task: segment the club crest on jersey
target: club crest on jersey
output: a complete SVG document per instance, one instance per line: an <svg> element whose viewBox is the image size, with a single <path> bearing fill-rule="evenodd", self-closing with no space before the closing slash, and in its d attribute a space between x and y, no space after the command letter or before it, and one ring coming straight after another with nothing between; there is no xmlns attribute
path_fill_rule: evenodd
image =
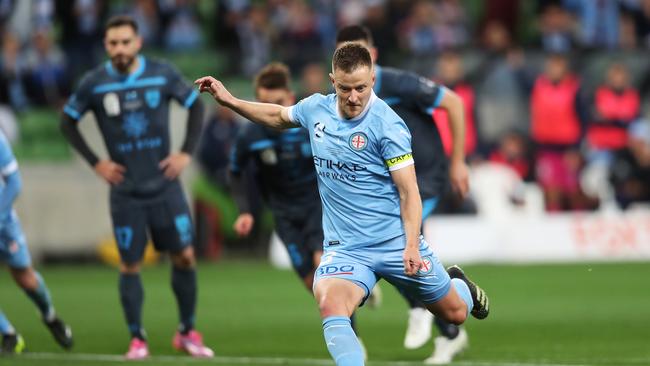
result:
<svg viewBox="0 0 650 366"><path fill-rule="evenodd" d="M160 96L160 91L157 89L149 89L145 91L145 99L146 103L149 107L153 109L157 107L160 103L161 95Z"/></svg>
<svg viewBox="0 0 650 366"><path fill-rule="evenodd" d="M357 151L361 151L365 149L368 143L368 139L366 134L362 132L354 132L350 137L348 142L350 147L354 150Z"/></svg>
<svg viewBox="0 0 650 366"><path fill-rule="evenodd" d="M120 114L120 103L118 95L112 92L104 95L103 100L103 105L105 112L107 116L112 117L116 116Z"/></svg>
<svg viewBox="0 0 650 366"><path fill-rule="evenodd" d="M18 243L16 241L12 241L9 245L9 247L8 248L10 253L13 254L17 253L19 249Z"/></svg>
<svg viewBox="0 0 650 366"><path fill-rule="evenodd" d="M419 270L418 269L417 275L422 276L428 275L432 273L433 271L433 261L431 257L427 256L422 258L422 265Z"/></svg>
<svg viewBox="0 0 650 366"><path fill-rule="evenodd" d="M145 134L147 130L148 124L149 124L144 115L144 113L139 112L130 113L125 116L123 125L122 127L127 136L134 138L139 138Z"/></svg>

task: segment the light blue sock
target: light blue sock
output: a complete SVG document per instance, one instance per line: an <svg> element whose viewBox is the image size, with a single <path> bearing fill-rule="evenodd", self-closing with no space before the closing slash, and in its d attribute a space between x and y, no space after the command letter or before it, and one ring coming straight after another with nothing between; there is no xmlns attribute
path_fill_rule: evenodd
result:
<svg viewBox="0 0 650 366"><path fill-rule="evenodd" d="M470 290L466 283L462 280L458 278L454 278L450 280L452 284L461 298L467 305L467 317L473 308L473 302Z"/></svg>
<svg viewBox="0 0 650 366"><path fill-rule="evenodd" d="M351 326L351 322L348 317L338 316L333 316L323 319L323 324L324 336L326 343L328 349L337 366L364 366L364 361L363 352L360 344Z"/></svg>
<svg viewBox="0 0 650 366"><path fill-rule="evenodd" d="M15 333L15 330L12 325L1 310L0 311L0 335L13 334Z"/></svg>
<svg viewBox="0 0 650 366"><path fill-rule="evenodd" d="M35 271L35 275L38 283L38 287L34 290L26 289L25 292L36 305L41 313L42 317L47 321L50 321L54 318L55 314L50 295L47 287L42 277L39 273Z"/></svg>

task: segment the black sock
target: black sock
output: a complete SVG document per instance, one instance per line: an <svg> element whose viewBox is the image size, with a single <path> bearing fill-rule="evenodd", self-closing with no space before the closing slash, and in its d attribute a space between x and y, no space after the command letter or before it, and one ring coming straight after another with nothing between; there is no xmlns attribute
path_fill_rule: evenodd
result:
<svg viewBox="0 0 650 366"><path fill-rule="evenodd" d="M398 288L398 291L401 295L407 302L409 306L410 309L417 308L425 308L424 304L418 300L413 298L410 294L407 293L404 289Z"/></svg>
<svg viewBox="0 0 650 366"><path fill-rule="evenodd" d="M119 287L120 297L125 316L131 336L142 340L146 339L144 332L141 325L141 320L142 306L144 299L144 293L139 273L132 274L120 273Z"/></svg>
<svg viewBox="0 0 650 366"><path fill-rule="evenodd" d="M174 267L172 270L172 287L177 300L179 310L180 322L181 322L179 330L184 336L194 328L194 319L197 293L196 276L196 272L194 268L186 269L181 269Z"/></svg>
<svg viewBox="0 0 650 366"><path fill-rule="evenodd" d="M438 330L441 335L449 339L453 339L457 337L459 333L459 326L447 322L436 316L434 319L434 323Z"/></svg>

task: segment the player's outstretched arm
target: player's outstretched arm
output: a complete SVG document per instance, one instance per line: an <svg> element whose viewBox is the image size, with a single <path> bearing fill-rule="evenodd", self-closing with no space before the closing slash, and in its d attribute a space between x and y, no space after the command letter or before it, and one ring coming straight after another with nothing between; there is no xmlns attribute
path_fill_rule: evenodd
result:
<svg viewBox="0 0 650 366"><path fill-rule="evenodd" d="M422 265L422 260L419 251L419 242L420 228L422 217L422 209L421 200L417 183L414 164L412 164L391 172L391 176L394 183L398 190L400 198L400 207L401 215L406 235L406 245L403 258L405 267L405 274L411 276L415 275Z"/></svg>
<svg viewBox="0 0 650 366"><path fill-rule="evenodd" d="M465 146L465 125L464 106L461 97L451 90L445 89L444 94L441 100L440 107L446 110L448 114L449 125L452 135L452 151L450 159L450 182L454 191L462 197L466 196L469 190L469 185L468 170L465 161L464 144Z"/></svg>
<svg viewBox="0 0 650 366"><path fill-rule="evenodd" d="M199 86L200 92L207 92L211 94L218 103L231 109L246 118L256 123L269 127L279 129L294 128L298 126L291 122L288 113L288 108L277 104L251 102L236 98L230 93L220 81L211 76L207 76L197 79L194 83Z"/></svg>

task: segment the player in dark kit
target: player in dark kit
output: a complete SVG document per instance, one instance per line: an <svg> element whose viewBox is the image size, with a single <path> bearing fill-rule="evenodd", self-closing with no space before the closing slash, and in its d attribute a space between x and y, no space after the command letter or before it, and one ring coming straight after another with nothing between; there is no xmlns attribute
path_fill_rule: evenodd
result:
<svg viewBox="0 0 650 366"><path fill-rule="evenodd" d="M443 194L448 184L461 196L465 196L469 190L468 173L464 153L464 140L465 124L462 101L456 93L421 76L402 70L375 65L376 80L373 91L383 100L404 120L412 135L412 148L419 189L422 200L422 216L423 220L435 210L438 200ZM467 345L467 334L463 328L446 322L433 316L422 303L402 293L410 306L409 323L404 343L407 349L419 348L426 343L431 336L431 324L433 320L441 335L435 339L434 353L424 362L428 364L445 364L451 362L453 356L463 350ZM337 35L337 47L349 41L361 43L369 49L374 62L377 58L377 50L373 46L371 34L365 27L354 25L340 29ZM453 138L453 149L449 162L446 157L438 130L432 118L432 113L435 108L442 108L448 111Z"/></svg>
<svg viewBox="0 0 650 366"><path fill-rule="evenodd" d="M249 124L243 128L237 138L231 154L231 159L229 167L233 194L241 213L235 223L234 228L238 235L247 236L253 227L254 219L251 213L247 184L248 177L243 174L243 170L251 160L255 164L258 186L275 219L277 233L288 250L294 269L302 279L307 288L311 293L314 271L318 266L322 252L323 234L321 226L322 212L312 154L307 131L303 129L275 130L255 124ZM284 64L274 63L262 69L254 80L256 100L265 103L272 103L288 106L295 104L295 97L290 88L289 70Z"/></svg>
<svg viewBox="0 0 650 366"><path fill-rule="evenodd" d="M63 110L61 129L66 138L94 169L96 173L110 184L110 203L114 232L121 258L119 289L121 302L132 338L126 358L131 359L147 358L149 353L144 330L141 324L141 312L143 301L143 290L139 273L148 231L157 250L170 252L172 264L172 287L179 306L180 326L172 341L174 347L196 357L213 357L212 350L204 346L201 335L194 329L194 322L197 286L193 245L193 227L189 210L178 177L191 160L191 155L200 134L204 110L197 93L171 65L138 55L142 44L135 21L128 16L118 16L109 20L106 26L104 44L110 60L87 73ZM170 153L169 120L169 103L172 98L189 110L187 134L180 153ZM78 129L78 122L86 111L93 111L110 156L109 160L99 160L87 145Z"/></svg>

